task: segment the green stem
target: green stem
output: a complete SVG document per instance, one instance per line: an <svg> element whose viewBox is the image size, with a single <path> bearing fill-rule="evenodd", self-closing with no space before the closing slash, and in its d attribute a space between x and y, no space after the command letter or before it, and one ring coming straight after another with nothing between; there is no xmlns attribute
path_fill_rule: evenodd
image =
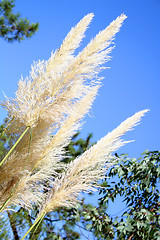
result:
<svg viewBox="0 0 160 240"><path fill-rule="evenodd" d="M13 189L12 190L9 196L0 209L0 212L2 212L2 211L9 201L16 189L16 188L18 185L22 177L24 172L27 165L29 154L31 145L32 135L32 128L30 131L30 139L29 144L28 155L27 156L25 165L22 173L17 183ZM22 134L21 136L23 137Z"/></svg>
<svg viewBox="0 0 160 240"><path fill-rule="evenodd" d="M46 213L44 212L42 212L39 216L39 218L38 216L34 223L29 229L26 233L22 238L21 240L24 240L25 238L31 231L36 225L36 224L41 222L43 219Z"/></svg>
<svg viewBox="0 0 160 240"><path fill-rule="evenodd" d="M35 227L35 228L32 234L31 239L32 240L32 239L35 240L32 238L35 238L34 234L35 234L39 227L44 217L43 215L43 218L41 218ZM36 240L38 239L38 236L36 236ZM38 230L41 231L41 229ZM37 233L40 234L40 233L41 232Z"/></svg>
<svg viewBox="0 0 160 240"><path fill-rule="evenodd" d="M4 163L7 158L15 148L23 137L29 129L30 127L29 125L21 135L14 145L13 146L9 151L7 154L0 163L0 167L1 167L3 163Z"/></svg>

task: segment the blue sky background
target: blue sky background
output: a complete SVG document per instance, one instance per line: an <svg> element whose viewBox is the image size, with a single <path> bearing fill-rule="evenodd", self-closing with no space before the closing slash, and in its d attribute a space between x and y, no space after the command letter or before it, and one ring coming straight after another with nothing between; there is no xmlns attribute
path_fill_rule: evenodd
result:
<svg viewBox="0 0 160 240"><path fill-rule="evenodd" d="M154 150L159 150L160 122L160 21L160 0L83 0L79 1L67 0L61 0L57 1L51 0L41 1L29 0L25 1L17 0L15 11L19 11L23 17L27 17L34 22L39 22L40 26L39 31L31 38L23 42L10 44L0 38L0 79L1 83L0 100L4 99L2 91L9 97L14 97L14 93L21 75L25 76L29 73L31 64L35 61L49 58L51 52L58 48L69 31L82 17L88 13L93 12L95 16L90 27L86 33L86 37L83 41L80 49L84 47L99 31L103 29L120 14L124 13L128 16L120 31L116 36L115 42L116 46L112 53L112 60L105 65L111 68L104 70L101 74L105 79L93 106L92 117L85 117L86 122L81 133L82 137L86 137L89 132L93 133L93 141L96 141L102 137L118 125L124 120L136 112L143 109L149 108L150 110L143 119L141 125L137 126L135 130L126 135L126 140L133 139L136 141L127 145L119 150L119 153L128 153L132 157L138 157L145 149ZM0 124L6 115L6 113L1 107L0 114Z"/></svg>

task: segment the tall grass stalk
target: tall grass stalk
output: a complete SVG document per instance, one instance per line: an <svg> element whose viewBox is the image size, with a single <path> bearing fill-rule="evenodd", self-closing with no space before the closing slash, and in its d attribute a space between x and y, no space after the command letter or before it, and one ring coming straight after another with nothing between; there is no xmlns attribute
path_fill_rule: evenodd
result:
<svg viewBox="0 0 160 240"><path fill-rule="evenodd" d="M19 143L25 134L26 134L30 127L28 126L21 135L12 147L8 152L5 157L4 157L0 163L0 168L2 166L5 161L16 147Z"/></svg>
<svg viewBox="0 0 160 240"><path fill-rule="evenodd" d="M39 226L39 225L45 216L47 214L44 212L40 214L37 218L33 224L21 239L22 240L24 240L27 235L37 226L35 225Z"/></svg>
<svg viewBox="0 0 160 240"><path fill-rule="evenodd" d="M19 179L19 180L12 190L9 196L4 203L0 208L0 211L1 213L10 200L12 196L16 190L18 185L20 181L23 176L23 174L27 165L27 163L29 155L31 145L32 135L32 129L30 129L30 139L29 143L28 154L26 159L26 163L22 173ZM26 131L24 131L23 134L23 136L21 135L23 137L25 135ZM28 131L30 127L27 129L26 130ZM20 141L19 138L18 140Z"/></svg>

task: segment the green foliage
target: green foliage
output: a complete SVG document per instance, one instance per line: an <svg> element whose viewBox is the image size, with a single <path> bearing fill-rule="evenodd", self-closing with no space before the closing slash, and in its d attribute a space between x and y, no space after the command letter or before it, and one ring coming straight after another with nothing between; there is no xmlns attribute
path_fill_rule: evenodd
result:
<svg viewBox="0 0 160 240"><path fill-rule="evenodd" d="M99 239L100 240L104 239L109 240L107 239L112 239L114 233L113 230L111 223L111 221L107 213L106 214L107 206L104 204L102 204L97 207L96 207L91 204L84 204L84 201L79 207L76 214L79 216L79 219L77 219L81 224L82 229L84 229L90 232L90 236L94 236L95 239Z"/></svg>
<svg viewBox="0 0 160 240"><path fill-rule="evenodd" d="M105 189L100 191L105 195L101 199L100 205L105 203L108 204L110 199L113 203L119 194L123 199L126 204L127 208L125 212L123 213L119 222L116 219L115 221L111 218L113 227L115 232L119 239L139 239L148 240L159 239L160 237L159 229L160 225L159 196L158 183L160 175L160 152L156 151L152 152L147 151L142 154L144 158L134 159L130 159L125 155L117 156L117 163L115 167L111 168L107 176L113 180L102 183L105 185ZM113 181L115 177L116 177L116 181Z"/></svg>
<svg viewBox="0 0 160 240"><path fill-rule="evenodd" d="M1 216L0 221L0 239L6 240L10 239L10 235L8 229L7 219L4 215L3 219Z"/></svg>
<svg viewBox="0 0 160 240"><path fill-rule="evenodd" d="M39 24L37 23L30 23L30 21L26 18L21 18L19 13L13 13L12 9L13 9L15 5L14 2L16 1L12 0L2 0L0 3L0 37L1 37L8 41L8 42L19 41L23 40L23 39L31 37L38 29Z"/></svg>
<svg viewBox="0 0 160 240"><path fill-rule="evenodd" d="M66 163L73 161L76 157L80 155L88 149L89 149L89 148L92 144L90 142L91 137L92 139L92 134L89 134L87 138L85 140L81 138L77 139L78 135L79 137L80 132L76 133L73 137L72 140L69 144L65 149L66 153L66 157L67 156L63 161Z"/></svg>

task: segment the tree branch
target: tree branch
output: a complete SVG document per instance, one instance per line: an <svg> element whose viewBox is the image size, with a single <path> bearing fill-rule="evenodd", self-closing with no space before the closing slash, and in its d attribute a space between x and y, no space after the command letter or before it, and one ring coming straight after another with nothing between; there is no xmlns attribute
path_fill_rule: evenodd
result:
<svg viewBox="0 0 160 240"><path fill-rule="evenodd" d="M11 213L8 211L7 212L8 216L11 228L12 228L12 231L14 236L14 240L20 240L17 229L16 230L16 226L14 221L12 221Z"/></svg>

